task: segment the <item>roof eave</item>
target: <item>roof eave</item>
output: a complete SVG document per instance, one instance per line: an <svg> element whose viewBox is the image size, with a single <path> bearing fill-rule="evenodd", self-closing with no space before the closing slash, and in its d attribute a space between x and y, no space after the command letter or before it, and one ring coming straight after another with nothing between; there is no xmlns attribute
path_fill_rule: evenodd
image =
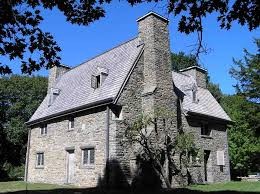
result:
<svg viewBox="0 0 260 194"><path fill-rule="evenodd" d="M204 114L192 111L188 110L190 111L187 111L187 115L190 116L195 116L193 115L198 116L208 118L223 122L228 123L226 124L231 124L235 123L231 120L224 119L222 118L216 117L209 115Z"/></svg>
<svg viewBox="0 0 260 194"><path fill-rule="evenodd" d="M71 109L66 110L61 112L49 115L35 120L26 122L25 124L28 126L32 126L38 124L42 122L44 122L58 118L69 115L73 114L87 110L102 106L107 105L112 103L114 99L112 98L108 98L106 99L105 99L91 103L81 106Z"/></svg>

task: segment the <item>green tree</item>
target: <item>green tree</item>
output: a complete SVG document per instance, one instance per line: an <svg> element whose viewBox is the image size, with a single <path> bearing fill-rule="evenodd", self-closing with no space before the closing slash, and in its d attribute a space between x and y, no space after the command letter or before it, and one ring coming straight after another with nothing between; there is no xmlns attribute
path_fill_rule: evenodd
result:
<svg viewBox="0 0 260 194"><path fill-rule="evenodd" d="M225 110L234 122L232 125L228 126L229 153L231 162L231 171L232 177L248 175L249 172L258 172L260 169L260 157L259 159L260 151L260 144L259 133L257 136L257 131L259 131L260 121L260 117L259 106L254 103L249 101L243 96L235 94L230 96L223 96L221 102L221 103Z"/></svg>
<svg viewBox="0 0 260 194"><path fill-rule="evenodd" d="M248 99L260 104L260 39L255 39L255 43L257 47L257 52L258 53L254 54L249 53L245 48L244 51L244 60L237 60L233 59L234 64L235 66L231 68L230 73L238 82L236 86L237 90L238 93L242 94L248 98Z"/></svg>
<svg viewBox="0 0 260 194"><path fill-rule="evenodd" d="M172 69L177 72L182 69L183 69L193 66L200 66L197 62L197 60L195 56L193 55L187 55L183 52L178 52L180 53L172 53L171 55Z"/></svg>
<svg viewBox="0 0 260 194"><path fill-rule="evenodd" d="M0 78L0 104L1 102L0 111L0 134L1 138L0 145L0 169L2 168L4 163L9 163L14 166L19 166L25 162L25 157L27 137L27 132L28 130L25 124L29 119L34 112L42 101L46 94L47 88L47 79L44 77L27 77L23 76L13 75L14 76Z"/></svg>
<svg viewBox="0 0 260 194"><path fill-rule="evenodd" d="M140 157L143 162L150 162L153 169L156 173L158 177L162 177L162 179L167 188L171 188L171 182L173 174L177 175L181 178L188 177L188 173L189 157L197 154L198 150L195 145L193 134L188 132L184 132L181 125L178 131L178 135L175 134L172 129L174 126L176 115L174 112L161 108L156 108L154 115L142 115L133 122L131 123L125 120L125 124L127 127L125 131L126 137L134 149L139 148L138 150L134 150L135 154L138 153L138 157ZM180 159L176 161L176 155ZM184 186L186 184L184 180L183 182Z"/></svg>
<svg viewBox="0 0 260 194"><path fill-rule="evenodd" d="M0 0L0 56L5 56L11 60L18 59L19 64L23 73L31 73L42 68L48 68L59 63L60 59L59 55L60 49L53 37L50 33L43 30L40 25L43 20L41 13L44 10L52 10L55 8L63 14L68 22L79 25L87 25L105 16L104 6L112 2L111 0L65 0L61 1L51 0L32 0L28 1L22 0ZM201 45L203 28L202 22L204 18L213 13L217 14L217 20L220 24L220 28L229 29L233 22L238 22L241 26L246 25L250 31L259 27L260 22L259 7L259 1L255 0L247 1L236 0L231 2L225 0L205 1L175 0L171 0L166 2L165 6L168 13L176 16L180 16L178 21L178 30L183 33L187 34L198 31L200 49ZM128 4L134 5L146 2L152 2L164 4L164 1L152 0L127 0ZM0 63L0 74L12 73L12 69L6 64Z"/></svg>

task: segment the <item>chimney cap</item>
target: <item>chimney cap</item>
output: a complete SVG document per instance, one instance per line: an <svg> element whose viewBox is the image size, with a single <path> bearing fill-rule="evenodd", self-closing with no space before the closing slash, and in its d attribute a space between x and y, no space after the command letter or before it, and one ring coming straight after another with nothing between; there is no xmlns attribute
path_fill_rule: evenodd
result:
<svg viewBox="0 0 260 194"><path fill-rule="evenodd" d="M152 11L149 12L143 16L137 19L136 21L138 22L142 20L151 15L155 16L160 19L168 23L170 21L168 19L159 14Z"/></svg>
<svg viewBox="0 0 260 194"><path fill-rule="evenodd" d="M72 68L68 66L63 64L57 64L59 65L54 65L52 68L56 66L57 67L62 67L67 69L71 69Z"/></svg>
<svg viewBox="0 0 260 194"><path fill-rule="evenodd" d="M193 69L198 69L196 70L203 72L201 73L206 73L207 71L207 70L199 66L193 66L186 68L185 68L178 71L183 72Z"/></svg>

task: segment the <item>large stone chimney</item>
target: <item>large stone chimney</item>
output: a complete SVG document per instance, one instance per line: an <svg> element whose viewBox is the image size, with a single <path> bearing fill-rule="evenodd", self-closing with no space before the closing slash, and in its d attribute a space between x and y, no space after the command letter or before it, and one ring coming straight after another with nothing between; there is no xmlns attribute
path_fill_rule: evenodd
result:
<svg viewBox="0 0 260 194"><path fill-rule="evenodd" d="M181 70L179 71L183 73L184 74L192 76L196 81L197 83L198 88L199 87L205 88L207 87L207 83L206 78L207 70L204 69L198 66L191 66L193 67L189 67Z"/></svg>
<svg viewBox="0 0 260 194"><path fill-rule="evenodd" d="M143 103L143 112L146 114L153 113L156 107L158 107L166 109L170 109L170 111L176 111L176 95L174 94L171 68L170 63L171 65L170 50L168 24L169 21L165 18L153 12L149 12L149 13L145 15L137 20L138 24L139 33L139 37L144 45L144 51L143 55L144 59L144 80Z"/></svg>
<svg viewBox="0 0 260 194"><path fill-rule="evenodd" d="M51 88L53 88L55 84L57 79L59 78L64 74L70 70L70 67L63 65L57 65L53 67L49 70L48 86L48 93L52 92L51 91Z"/></svg>

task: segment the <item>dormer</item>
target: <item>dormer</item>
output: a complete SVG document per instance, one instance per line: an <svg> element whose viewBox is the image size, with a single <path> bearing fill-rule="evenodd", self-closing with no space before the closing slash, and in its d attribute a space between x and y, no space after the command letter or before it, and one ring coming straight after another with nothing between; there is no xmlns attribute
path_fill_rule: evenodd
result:
<svg viewBox="0 0 260 194"><path fill-rule="evenodd" d="M54 102L60 93L60 89L56 88L51 88L49 93L49 97L48 106L51 106Z"/></svg>
<svg viewBox="0 0 260 194"><path fill-rule="evenodd" d="M101 87L105 80L108 75L108 71L109 72L107 68L101 67L97 67L96 71L95 71L91 77L91 87L95 89L97 89Z"/></svg>
<svg viewBox="0 0 260 194"><path fill-rule="evenodd" d="M184 68L186 69L181 69L180 72L186 75L192 76L196 81L197 86L202 88L206 88L207 86L206 80L207 70L204 69L198 66L191 66L193 67Z"/></svg>

